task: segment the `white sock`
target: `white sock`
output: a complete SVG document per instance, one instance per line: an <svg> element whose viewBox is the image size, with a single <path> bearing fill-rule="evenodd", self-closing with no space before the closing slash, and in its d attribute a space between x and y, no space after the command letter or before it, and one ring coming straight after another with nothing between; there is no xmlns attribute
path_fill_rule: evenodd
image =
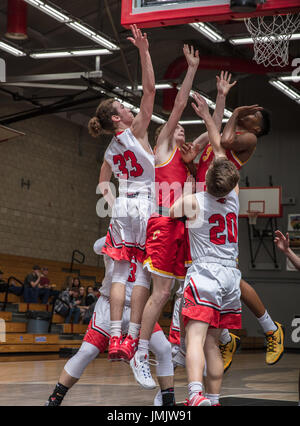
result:
<svg viewBox="0 0 300 426"><path fill-rule="evenodd" d="M122 321L110 321L110 333L111 337L115 337L114 336L120 337L122 333Z"/></svg>
<svg viewBox="0 0 300 426"><path fill-rule="evenodd" d="M229 332L228 329L223 329L222 331L219 339L221 343L222 344L224 345L230 342L231 341L231 337Z"/></svg>
<svg viewBox="0 0 300 426"><path fill-rule="evenodd" d="M220 394L205 394L205 397L210 400L211 404L211 405L215 405L219 404L219 400Z"/></svg>
<svg viewBox="0 0 300 426"><path fill-rule="evenodd" d="M133 339L137 339L139 335L140 327L141 329L141 324L138 324L130 322L129 324L128 335L130 335Z"/></svg>
<svg viewBox="0 0 300 426"><path fill-rule="evenodd" d="M201 382L191 382L188 384L188 388L189 398L190 400L196 395L203 390L203 386Z"/></svg>
<svg viewBox="0 0 300 426"><path fill-rule="evenodd" d="M148 355L149 353L149 340L145 340L141 339L139 341L138 347L138 351L140 356Z"/></svg>
<svg viewBox="0 0 300 426"><path fill-rule="evenodd" d="M265 334L266 333L270 331L276 331L277 329L277 327L271 318L266 310L263 316L257 319Z"/></svg>

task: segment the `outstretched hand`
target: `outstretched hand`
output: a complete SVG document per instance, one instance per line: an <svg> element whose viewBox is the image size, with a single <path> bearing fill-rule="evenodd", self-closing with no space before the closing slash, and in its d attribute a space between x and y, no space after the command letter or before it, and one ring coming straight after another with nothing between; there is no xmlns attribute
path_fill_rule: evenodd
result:
<svg viewBox="0 0 300 426"><path fill-rule="evenodd" d="M192 45L190 46L184 43L183 52L186 58L188 65L188 66L198 68L199 63L200 61L199 56L199 52L198 50L194 51L194 47Z"/></svg>
<svg viewBox="0 0 300 426"><path fill-rule="evenodd" d="M286 252L288 249L290 244L289 235L287 232L285 237L279 230L276 230L275 233L275 237L274 241L278 249L279 249L284 252Z"/></svg>
<svg viewBox="0 0 300 426"><path fill-rule="evenodd" d="M128 40L132 42L131 43L139 49L142 50L147 50L149 49L149 45L146 33L142 34L141 30L135 25L137 24L134 24L130 26L133 37L127 37Z"/></svg>
<svg viewBox="0 0 300 426"><path fill-rule="evenodd" d="M197 156L199 152L199 148L198 150L196 145L194 147L192 143L185 143L181 146L180 151L180 153L183 161L187 164L192 162Z"/></svg>
<svg viewBox="0 0 300 426"><path fill-rule="evenodd" d="M207 103L204 98L197 93L193 93L193 97L196 102L196 105L194 102L191 104L193 108L197 115L205 120L206 118L210 116L209 109Z"/></svg>
<svg viewBox="0 0 300 426"><path fill-rule="evenodd" d="M264 109L257 104L253 104L255 105L247 106L243 106L235 108L234 113L238 115L239 118L243 118L249 115L253 115L258 111L260 111Z"/></svg>
<svg viewBox="0 0 300 426"><path fill-rule="evenodd" d="M230 83L232 75L231 74L230 72L228 75L228 72L221 71L221 72L220 76L216 76L217 82L217 87L218 93L226 97L232 87L236 85L237 81L232 81L234 82Z"/></svg>

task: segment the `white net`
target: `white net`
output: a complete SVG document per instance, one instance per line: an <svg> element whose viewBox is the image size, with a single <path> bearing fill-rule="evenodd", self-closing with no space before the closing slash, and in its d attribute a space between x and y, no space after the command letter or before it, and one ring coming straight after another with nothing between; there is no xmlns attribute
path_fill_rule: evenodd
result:
<svg viewBox="0 0 300 426"><path fill-rule="evenodd" d="M245 24L254 42L254 55L253 59L259 64L263 64L265 66L278 66L283 67L289 64L289 44L292 36L300 26L300 14L289 14L287 15L275 15L271 17L265 17L245 18Z"/></svg>

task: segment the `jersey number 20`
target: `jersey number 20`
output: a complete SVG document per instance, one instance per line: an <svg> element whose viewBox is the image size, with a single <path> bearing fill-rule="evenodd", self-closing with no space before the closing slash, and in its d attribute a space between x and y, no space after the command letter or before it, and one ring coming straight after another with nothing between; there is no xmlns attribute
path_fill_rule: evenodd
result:
<svg viewBox="0 0 300 426"><path fill-rule="evenodd" d="M143 171L143 170L142 166L138 163L135 155L133 151L129 150L125 151L123 155L119 154L113 157L113 161L115 165L118 165L120 173L128 179L130 175L130 177L137 177L142 175ZM128 161L129 159L131 163L131 167L132 167L130 171L128 171L126 161Z"/></svg>
<svg viewBox="0 0 300 426"><path fill-rule="evenodd" d="M229 243L236 243L238 235L237 224L237 218L235 213L231 212L224 217L220 214L213 214L209 219L209 224L218 224L210 229L210 241L217 245L222 245L226 243L226 233L223 233L227 227L227 237Z"/></svg>

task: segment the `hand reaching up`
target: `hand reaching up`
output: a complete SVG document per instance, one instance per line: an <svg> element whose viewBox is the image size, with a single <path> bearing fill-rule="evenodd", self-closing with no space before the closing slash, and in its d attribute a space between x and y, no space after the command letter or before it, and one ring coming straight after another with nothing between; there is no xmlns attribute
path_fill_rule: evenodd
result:
<svg viewBox="0 0 300 426"><path fill-rule="evenodd" d="M232 81L234 82L230 83L232 75L226 71L227 72L221 71L221 72L220 76L216 76L217 82L217 87L218 93L226 97L232 87L238 82L236 81Z"/></svg>
<svg viewBox="0 0 300 426"><path fill-rule="evenodd" d="M146 33L142 34L141 30L135 25L137 24L133 24L132 26L131 24L131 29L133 37L127 37L128 40L131 41L132 44L140 50L147 50L149 49L149 45Z"/></svg>

